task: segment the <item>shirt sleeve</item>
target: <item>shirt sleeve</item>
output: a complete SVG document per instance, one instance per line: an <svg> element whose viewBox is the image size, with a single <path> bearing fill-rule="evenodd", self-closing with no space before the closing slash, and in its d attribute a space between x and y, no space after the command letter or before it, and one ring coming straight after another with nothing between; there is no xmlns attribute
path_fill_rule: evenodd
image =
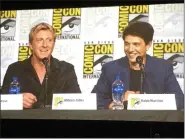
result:
<svg viewBox="0 0 185 139"><path fill-rule="evenodd" d="M99 79L98 78L97 84L96 84L91 92L92 93L96 93L97 95L97 105L98 109L108 109L108 106L112 100L112 99L111 95L110 97L111 91L110 85L111 86L108 81L106 75L106 69L104 65L102 68L102 72Z"/></svg>
<svg viewBox="0 0 185 139"><path fill-rule="evenodd" d="M172 64L168 64L167 67L165 79L165 93L175 94L177 109L184 109L184 95L177 80L173 71L173 67Z"/></svg>
<svg viewBox="0 0 185 139"><path fill-rule="evenodd" d="M64 84L64 89L66 93L81 93L81 90L79 86L77 77L75 71L74 66L71 66L67 73L65 73L67 77L67 79Z"/></svg>

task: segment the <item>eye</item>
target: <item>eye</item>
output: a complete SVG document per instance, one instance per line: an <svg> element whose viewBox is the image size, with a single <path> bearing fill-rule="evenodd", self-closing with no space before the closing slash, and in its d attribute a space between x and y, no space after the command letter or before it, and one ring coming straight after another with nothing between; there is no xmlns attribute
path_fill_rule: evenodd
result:
<svg viewBox="0 0 185 139"><path fill-rule="evenodd" d="M139 46L139 43L134 43L134 46L137 47Z"/></svg>
<svg viewBox="0 0 185 139"><path fill-rule="evenodd" d="M128 41L127 43L126 41L124 44L125 47L128 47L129 45Z"/></svg>
<svg viewBox="0 0 185 139"><path fill-rule="evenodd" d="M174 26L181 25L182 22L183 24L183 15L179 14L175 14L165 20L164 23L165 25L170 26Z"/></svg>
<svg viewBox="0 0 185 139"><path fill-rule="evenodd" d="M13 20L9 19L7 20L2 23L1 24L1 34L5 34L9 32L9 31L15 27L16 22Z"/></svg>
<svg viewBox="0 0 185 139"><path fill-rule="evenodd" d="M181 21L174 19L170 21L165 25L170 26L176 26L181 24Z"/></svg>
<svg viewBox="0 0 185 139"><path fill-rule="evenodd" d="M174 70L178 68L181 64L180 62L174 61L172 62L173 68Z"/></svg>
<svg viewBox="0 0 185 139"><path fill-rule="evenodd" d="M53 40L49 38L48 40L47 38L47 42L52 43L53 41Z"/></svg>
<svg viewBox="0 0 185 139"><path fill-rule="evenodd" d="M75 30L79 28L80 20L81 22L80 18L73 17L69 19L63 23L63 26L62 31L65 32L73 32L71 31Z"/></svg>
<svg viewBox="0 0 185 139"><path fill-rule="evenodd" d="M43 39L40 38L36 39L36 41L40 43L42 40Z"/></svg>
<svg viewBox="0 0 185 139"><path fill-rule="evenodd" d="M184 64L184 56L182 55L177 54L173 55L166 60L170 60L169 61L173 66L173 70L177 69L177 68L183 64Z"/></svg>
<svg viewBox="0 0 185 139"><path fill-rule="evenodd" d="M8 32L13 28L7 25L5 25L1 27L1 34L4 34Z"/></svg>
<svg viewBox="0 0 185 139"><path fill-rule="evenodd" d="M79 27L78 26L78 25L71 23L69 23L69 24L65 26L62 30L65 32L71 32Z"/></svg>
<svg viewBox="0 0 185 139"><path fill-rule="evenodd" d="M73 24L74 23L70 23L64 27L63 30L65 32L70 32L74 30L77 25Z"/></svg>

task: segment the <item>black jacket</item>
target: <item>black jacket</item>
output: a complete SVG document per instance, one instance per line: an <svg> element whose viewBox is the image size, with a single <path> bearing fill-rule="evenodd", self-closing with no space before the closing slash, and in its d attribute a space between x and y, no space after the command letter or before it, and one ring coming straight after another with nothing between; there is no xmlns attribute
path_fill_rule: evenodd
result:
<svg viewBox="0 0 185 139"><path fill-rule="evenodd" d="M13 77L18 77L18 80L20 84L20 88L22 94L24 92L31 93L37 97L37 103L34 104L33 108L43 107L44 105L44 93L45 79L41 85L40 82L36 72L31 64L31 57L23 61L19 61L14 63L10 65L9 66L5 75L2 88L2 93L7 95L9 91L9 87ZM47 96L47 105L51 105L52 103L52 99L53 93L81 93L80 87L79 87L76 74L73 65L64 61L60 61L52 57L51 58L51 63L49 75L48 79Z"/></svg>

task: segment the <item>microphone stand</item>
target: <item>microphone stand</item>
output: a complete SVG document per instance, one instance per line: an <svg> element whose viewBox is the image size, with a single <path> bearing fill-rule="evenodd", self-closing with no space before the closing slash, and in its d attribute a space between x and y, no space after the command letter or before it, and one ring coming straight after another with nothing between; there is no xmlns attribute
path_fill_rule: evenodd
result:
<svg viewBox="0 0 185 139"><path fill-rule="evenodd" d="M48 75L50 67L49 68L48 63L45 64L46 72L45 78L44 91L44 108L48 107L47 106L47 95L48 81Z"/></svg>
<svg viewBox="0 0 185 139"><path fill-rule="evenodd" d="M141 80L140 86L140 90L141 94L145 94L144 93L143 91L144 91L143 87L144 89L143 84L145 76L144 65L142 64L140 64L141 71L140 82Z"/></svg>

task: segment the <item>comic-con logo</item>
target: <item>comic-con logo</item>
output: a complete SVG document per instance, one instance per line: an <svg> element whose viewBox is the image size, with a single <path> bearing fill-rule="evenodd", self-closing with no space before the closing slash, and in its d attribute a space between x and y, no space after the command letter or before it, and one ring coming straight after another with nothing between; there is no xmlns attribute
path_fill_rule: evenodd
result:
<svg viewBox="0 0 185 139"><path fill-rule="evenodd" d="M184 5L183 3L181 4L162 4L152 5L152 9L150 14L151 16L151 20L154 30L155 30L154 35L155 36L162 37L166 36L167 37L183 37L184 35L184 30L183 32L184 24Z"/></svg>
<svg viewBox="0 0 185 139"><path fill-rule="evenodd" d="M131 102L130 100L131 104L131 108L134 108L135 106L140 104L141 102L142 101L138 98L131 98Z"/></svg>
<svg viewBox="0 0 185 139"><path fill-rule="evenodd" d="M98 42L97 44L92 42L86 42L84 46L84 56L83 73L83 77L84 79L99 78L101 73L101 69L103 65L104 64L109 62L113 60L113 56L114 46L113 42Z"/></svg>
<svg viewBox="0 0 185 139"><path fill-rule="evenodd" d="M64 102L64 98L62 97L55 97L54 100L54 106L58 106L58 105L63 103Z"/></svg>
<svg viewBox="0 0 185 139"><path fill-rule="evenodd" d="M118 31L118 35L119 39L121 37L123 32L128 25L128 24L138 21L148 22L149 5L134 5L130 6L120 6L119 9L119 14Z"/></svg>
<svg viewBox="0 0 185 139"><path fill-rule="evenodd" d="M18 57L18 61L22 61L25 60L31 56L32 52L28 44L27 43L25 44L23 43L22 45L20 42L19 46Z"/></svg>
<svg viewBox="0 0 185 139"><path fill-rule="evenodd" d="M53 16L52 25L55 30L56 30L57 39L80 39L81 21L81 8L66 8L62 9L53 9Z"/></svg>
<svg viewBox="0 0 185 139"><path fill-rule="evenodd" d="M1 41L15 41L15 37L16 25L16 14L17 14L15 10L10 10L8 11L0 11L0 20L1 20L0 24L1 32L0 30L1 34Z"/></svg>
<svg viewBox="0 0 185 139"><path fill-rule="evenodd" d="M153 47L153 54L154 56L159 58L163 58L167 60L172 63L174 71L175 74L177 78L184 78L184 43L182 42L170 42L166 43L160 42L162 43L158 42L154 42Z"/></svg>

